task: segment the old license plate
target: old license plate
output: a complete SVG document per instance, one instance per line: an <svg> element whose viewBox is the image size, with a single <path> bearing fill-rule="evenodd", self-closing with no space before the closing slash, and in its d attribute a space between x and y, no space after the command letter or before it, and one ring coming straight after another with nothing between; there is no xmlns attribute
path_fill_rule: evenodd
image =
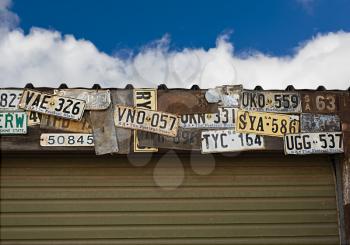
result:
<svg viewBox="0 0 350 245"><path fill-rule="evenodd" d="M19 110L18 105L20 97L22 94L23 90L19 89L0 89L0 111L10 111Z"/></svg>
<svg viewBox="0 0 350 245"><path fill-rule="evenodd" d="M67 118L73 120L80 120L83 114L85 107L85 101L72 98L64 97L59 96L26 89L23 93L20 102L19 107L25 110L34 111L45 114L52 115L59 117Z"/></svg>
<svg viewBox="0 0 350 245"><path fill-rule="evenodd" d="M110 106L111 102L110 91L108 90L98 90L78 89L63 89L59 90L55 90L54 93L59 96L61 96L73 98L85 101L86 102L86 106L85 110L104 110L108 108Z"/></svg>
<svg viewBox="0 0 350 245"><path fill-rule="evenodd" d="M176 136L179 124L179 120L177 116L173 114L143 109L139 109L131 107L119 105L116 105L115 108L114 120L117 127L121 127L134 129L146 131L160 134L174 137Z"/></svg>
<svg viewBox="0 0 350 245"><path fill-rule="evenodd" d="M153 147L164 148L168 149L187 150L197 150L197 151L201 149L201 129L189 129L179 128L176 137L171 137L144 131L138 131L138 137L140 146Z"/></svg>
<svg viewBox="0 0 350 245"><path fill-rule="evenodd" d="M317 114L302 113L300 117L301 128L301 132L336 132L341 130L341 122L339 116L335 115Z"/></svg>
<svg viewBox="0 0 350 245"><path fill-rule="evenodd" d="M235 108L219 108L219 109L218 113L196 114L191 114L181 115L180 118L180 127L185 128L234 128L235 124Z"/></svg>
<svg viewBox="0 0 350 245"><path fill-rule="evenodd" d="M0 134L26 134L27 132L27 114L24 112L0 112Z"/></svg>
<svg viewBox="0 0 350 245"><path fill-rule="evenodd" d="M253 133L261 135L264 135L280 137L290 133L299 133L299 116L295 115L290 115L270 113L261 112L257 112L238 110L236 118L236 131L238 132Z"/></svg>
<svg viewBox="0 0 350 245"><path fill-rule="evenodd" d="M76 121L63 118L61 118L49 115L43 115L41 121L40 128L51 129L61 130L63 131L81 133L92 133L92 130L90 125L87 119L87 117L85 114L83 117L80 121Z"/></svg>
<svg viewBox="0 0 350 245"><path fill-rule="evenodd" d="M155 89L134 89L133 94L134 101L134 105L138 108L142 108L150 110L157 110L157 90ZM142 146L140 145L137 130L134 130L134 152L157 152L158 150L157 148L153 147L148 147Z"/></svg>
<svg viewBox="0 0 350 245"><path fill-rule="evenodd" d="M40 141L40 146L70 146L78 147L83 146L94 146L93 134L79 134L59 133L43 133L45 134L41 134Z"/></svg>
<svg viewBox="0 0 350 245"><path fill-rule="evenodd" d="M253 150L264 149L264 141L263 137L255 134L237 133L231 129L225 130L215 130L203 131L201 136L202 140L202 153L228 152L237 152L242 151Z"/></svg>
<svg viewBox="0 0 350 245"><path fill-rule="evenodd" d="M335 114L338 112L339 108L339 97L336 93L328 92L321 92L318 91L314 92L301 92L302 100L302 112L307 113L313 113L318 114L316 113L325 114Z"/></svg>
<svg viewBox="0 0 350 245"><path fill-rule="evenodd" d="M43 114L38 113L33 111L27 111L28 126L33 126L40 125L41 119Z"/></svg>
<svg viewBox="0 0 350 245"><path fill-rule="evenodd" d="M329 153L343 153L343 136L341 132L325 132L323 133L307 133L293 134L285 135L284 140L284 146L285 154L306 154Z"/></svg>
<svg viewBox="0 0 350 245"><path fill-rule="evenodd" d="M274 112L293 113L297 113L301 112L301 101L299 93L295 92L264 92L243 90L241 98L241 109L253 111L266 112Z"/></svg>
<svg viewBox="0 0 350 245"><path fill-rule="evenodd" d="M239 108L240 106L240 99L243 86L241 85L226 85L222 86L219 86L210 90L209 88L205 95L206 99L209 103L218 103L219 106L226 107L232 107Z"/></svg>

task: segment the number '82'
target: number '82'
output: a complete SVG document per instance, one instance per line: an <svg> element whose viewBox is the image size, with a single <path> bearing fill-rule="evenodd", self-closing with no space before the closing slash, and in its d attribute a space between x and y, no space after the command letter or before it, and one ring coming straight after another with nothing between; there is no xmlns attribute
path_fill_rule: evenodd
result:
<svg viewBox="0 0 350 245"><path fill-rule="evenodd" d="M81 101L78 101L74 103L74 101L70 99L60 98L58 99L58 103L55 109L55 111L59 112L63 111L62 112L75 115L78 115L80 111L80 107Z"/></svg>

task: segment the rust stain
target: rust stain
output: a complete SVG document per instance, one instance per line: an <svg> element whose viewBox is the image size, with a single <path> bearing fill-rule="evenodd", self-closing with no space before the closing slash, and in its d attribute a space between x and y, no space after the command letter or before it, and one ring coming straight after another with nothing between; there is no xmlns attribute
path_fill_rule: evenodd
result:
<svg viewBox="0 0 350 245"><path fill-rule="evenodd" d="M170 113L182 115L183 114L206 113L214 113L218 111L218 105L215 103L208 103L205 97L206 90L196 90L174 89L168 90L158 90L157 95L158 95L157 102L157 110Z"/></svg>

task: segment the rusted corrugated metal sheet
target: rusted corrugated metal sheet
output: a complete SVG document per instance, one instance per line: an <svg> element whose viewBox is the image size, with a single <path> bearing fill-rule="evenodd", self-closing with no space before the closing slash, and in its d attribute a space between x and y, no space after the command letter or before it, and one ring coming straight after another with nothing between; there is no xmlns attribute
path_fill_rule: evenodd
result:
<svg viewBox="0 0 350 245"><path fill-rule="evenodd" d="M132 134L132 130L118 127L115 128L116 132L118 145L119 149L118 153L121 154L126 154L130 153L131 140ZM124 89L122 90L115 90L111 91L111 95L112 103L113 107L118 104L128 106L132 106L134 105L133 96L133 90L131 89Z"/></svg>
<svg viewBox="0 0 350 245"><path fill-rule="evenodd" d="M158 90L157 107L159 111L162 111L181 115L182 114L205 113L215 113L218 109L218 105L215 103L208 103L205 97L205 90L196 90L174 89L169 90Z"/></svg>
<svg viewBox="0 0 350 245"><path fill-rule="evenodd" d="M113 109L112 104L107 110L99 111L90 111L90 118L94 139L95 154L99 155L115 153L118 153L119 149L117 139L117 135L113 117Z"/></svg>
<svg viewBox="0 0 350 245"><path fill-rule="evenodd" d="M348 157L349 155L350 157L350 92L345 93L344 91L340 97L340 106L339 115L341 119L342 123L342 129L344 137L344 149Z"/></svg>

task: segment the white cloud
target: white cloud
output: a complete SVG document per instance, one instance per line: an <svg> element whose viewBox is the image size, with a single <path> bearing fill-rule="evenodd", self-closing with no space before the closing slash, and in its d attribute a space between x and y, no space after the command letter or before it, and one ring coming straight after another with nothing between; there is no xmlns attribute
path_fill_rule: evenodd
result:
<svg viewBox="0 0 350 245"><path fill-rule="evenodd" d="M225 36L218 37L216 46L208 50L200 49L184 49L180 51L169 51L168 47L169 39L166 37L147 46L132 58L124 59L101 52L89 41L76 38L70 35L63 36L57 31L36 28L32 28L28 34L24 34L21 29L15 28L18 21L18 16L8 10L11 3L9 0L0 0L0 82L2 87L11 86L20 87L31 81L36 86L47 86L56 87L61 83L66 83L71 87L77 86L90 87L95 83L99 83L104 87L123 87L130 82L136 87L155 87L161 83L165 83L169 87L191 87L194 83L203 88L213 87L223 84L242 84L247 88L253 88L257 85L261 85L264 89L285 89L287 85L292 84L297 88L309 88L314 89L319 85L324 85L328 89L345 89L349 88L350 74L349 64L350 50L350 33L340 31L317 36L297 47L293 56L289 57L279 57L269 56L258 52L247 54L243 57L235 54L233 45L227 41Z"/></svg>

